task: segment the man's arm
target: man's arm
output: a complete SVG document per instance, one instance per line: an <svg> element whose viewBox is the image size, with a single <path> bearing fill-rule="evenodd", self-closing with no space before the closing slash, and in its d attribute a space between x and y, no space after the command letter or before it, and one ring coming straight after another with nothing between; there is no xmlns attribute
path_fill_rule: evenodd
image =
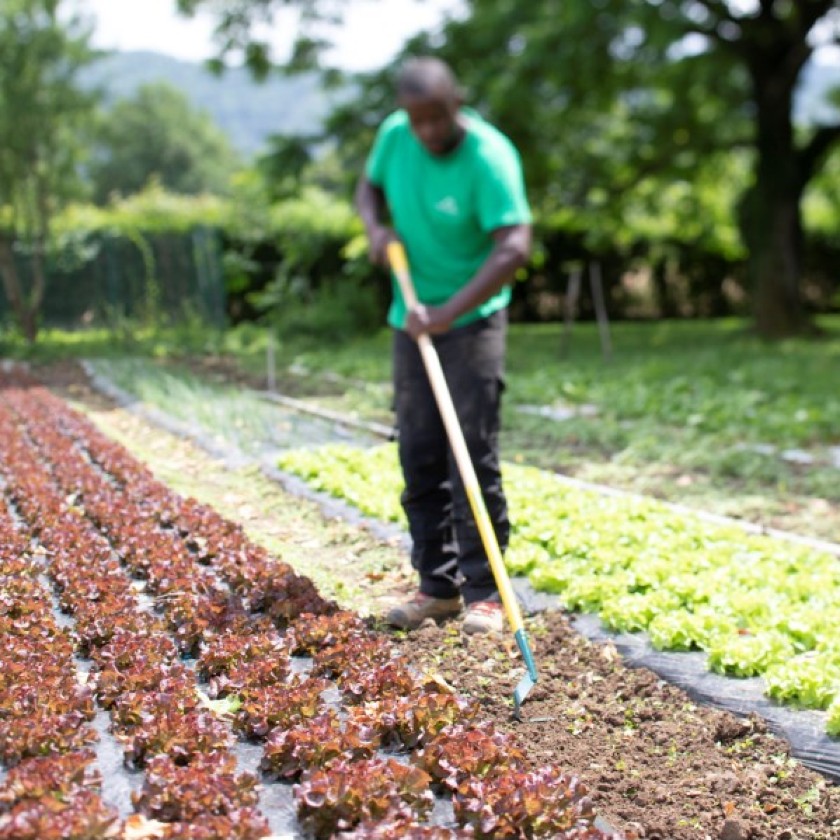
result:
<svg viewBox="0 0 840 840"><path fill-rule="evenodd" d="M395 238L392 230L382 222L385 214L386 202L382 189L372 183L365 174L361 176L355 192L355 206L364 224L367 236L371 261L378 265L387 266L387 260L386 247L389 241Z"/></svg>
<svg viewBox="0 0 840 840"><path fill-rule="evenodd" d="M437 307L420 306L408 313L405 328L415 339L422 333L436 334L446 332L458 318L486 301L512 281L517 270L527 264L531 250L532 230L528 223L499 228L493 232L494 248L471 281L444 304Z"/></svg>

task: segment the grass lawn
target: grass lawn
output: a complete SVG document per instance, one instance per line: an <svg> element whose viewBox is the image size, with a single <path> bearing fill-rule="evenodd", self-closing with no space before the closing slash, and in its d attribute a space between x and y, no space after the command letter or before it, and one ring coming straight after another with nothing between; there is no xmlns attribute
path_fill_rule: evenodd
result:
<svg viewBox="0 0 840 840"><path fill-rule="evenodd" d="M503 451L506 458L752 520L840 541L840 473L826 463L806 466L779 457L782 451L801 448L827 461L830 447L840 444L840 316L821 320L824 338L767 344L748 334L743 320L689 321L613 324L613 358L602 359L595 324L577 324L567 354L561 354L563 325L513 325L510 332ZM332 408L387 422L390 415L390 334L385 330L349 343L290 343L277 336L278 387ZM53 360L69 356L136 355L176 360L184 356L226 356L243 369L261 377L265 372L266 331L248 326L221 335L199 330L138 334L116 340L107 333L48 333L36 349L33 360ZM521 413L516 407L525 404L564 408L594 407L595 416L574 416L563 422ZM22 350L13 344L3 355L22 355Z"/></svg>
<svg viewBox="0 0 840 840"><path fill-rule="evenodd" d="M840 317L822 319L825 338L768 344L746 333L743 320L693 321L613 324L614 358L603 361L594 324L576 325L568 354L561 354L562 325L512 325L510 332L508 364L508 392L511 402L593 404L604 414L623 420L654 420L661 424L692 428L737 441L746 440L792 446L840 442ZM353 379L387 383L389 375L389 333L383 331L343 346L279 345L280 363L315 373L328 371ZM227 343L243 364L255 371L264 371L264 335L247 332Z"/></svg>

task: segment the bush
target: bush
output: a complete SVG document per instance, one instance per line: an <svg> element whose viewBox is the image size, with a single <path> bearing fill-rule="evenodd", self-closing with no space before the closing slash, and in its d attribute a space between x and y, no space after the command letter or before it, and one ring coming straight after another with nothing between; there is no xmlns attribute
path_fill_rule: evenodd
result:
<svg viewBox="0 0 840 840"><path fill-rule="evenodd" d="M385 321L385 316L376 287L351 278L331 281L301 297L289 296L286 300L279 299L276 305L271 305L267 321L275 327L280 337L317 339L319 343L338 343L361 333L373 332L382 327Z"/></svg>

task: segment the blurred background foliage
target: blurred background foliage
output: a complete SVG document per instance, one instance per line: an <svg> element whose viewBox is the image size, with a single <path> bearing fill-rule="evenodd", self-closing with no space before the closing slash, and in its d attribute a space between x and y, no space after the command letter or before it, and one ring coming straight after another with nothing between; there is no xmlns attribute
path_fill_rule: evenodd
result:
<svg viewBox="0 0 840 840"><path fill-rule="evenodd" d="M814 53L840 39L840 8L829 0L781 0L750 3L719 0L471 0L437 31L413 37L389 66L348 78L320 61L319 17L340 14L342 4L300 0L179 0L185 14L207 6L218 16L216 70L244 58L244 66L198 76L203 99L143 75L137 67L153 63L148 56L134 60L134 87L109 86L104 63L131 58L99 55L90 48L91 22L70 14L60 0L10 0L0 17L0 52L5 66L0 85L0 317L34 339L41 323L118 324L137 319L263 320L287 330L336 340L380 326L389 291L386 277L367 263L364 239L349 200L378 123L393 107L393 74L405 55L433 52L453 64L470 104L508 133L521 150L538 232L534 258L517 283L512 315L523 322L562 319L569 273L576 266L600 262L607 285L609 312L614 319L749 315L758 333L770 339L811 332L814 314L840 311L840 70L814 61ZM215 103L245 98L244 74L248 69L274 90L273 105L260 98L260 140L221 129ZM301 10L300 44L291 56L273 57L255 33L283 5ZM57 306L72 290L87 297L76 307ZM593 304L584 294L580 314L590 317Z"/></svg>

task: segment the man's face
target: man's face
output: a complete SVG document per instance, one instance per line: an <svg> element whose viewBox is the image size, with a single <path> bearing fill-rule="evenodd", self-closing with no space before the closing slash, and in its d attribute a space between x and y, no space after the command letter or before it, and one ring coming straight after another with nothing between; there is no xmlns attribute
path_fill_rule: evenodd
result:
<svg viewBox="0 0 840 840"><path fill-rule="evenodd" d="M462 132L457 120L460 103L453 97L426 96L428 97L402 97L400 104L408 114L412 131L427 151L433 155L444 155L453 150L460 140Z"/></svg>

